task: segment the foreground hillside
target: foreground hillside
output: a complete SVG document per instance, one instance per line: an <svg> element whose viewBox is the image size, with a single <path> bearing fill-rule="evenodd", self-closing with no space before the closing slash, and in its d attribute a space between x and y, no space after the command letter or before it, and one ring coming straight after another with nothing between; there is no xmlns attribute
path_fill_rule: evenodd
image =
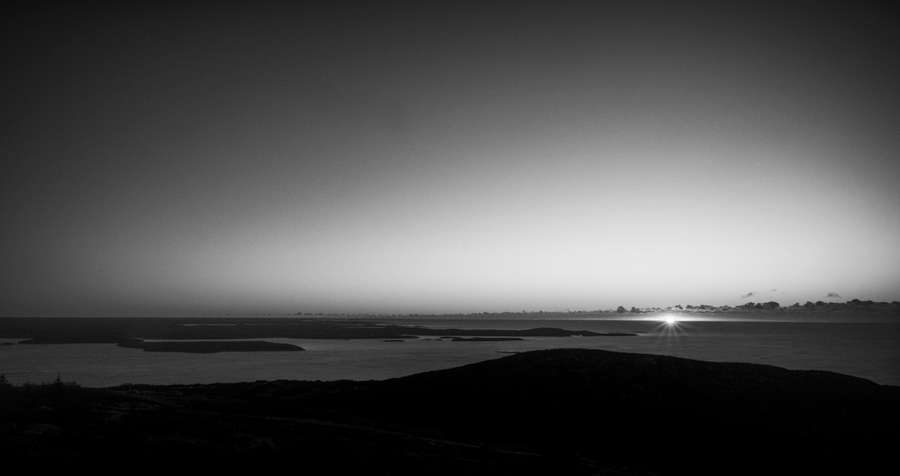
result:
<svg viewBox="0 0 900 476"><path fill-rule="evenodd" d="M696 473L767 473L867 471L892 462L900 419L900 388L829 372L787 370L765 365L707 362L663 356L574 349L527 352L467 366L384 381L354 382L283 381L183 386L139 386L92 389L61 383L20 387L0 386L0 452L11 458L115 470L139 463L142 468L178 464L209 468L290 468L294 470L371 470L381 466L394 472L467 473L663 474L690 471Z"/></svg>

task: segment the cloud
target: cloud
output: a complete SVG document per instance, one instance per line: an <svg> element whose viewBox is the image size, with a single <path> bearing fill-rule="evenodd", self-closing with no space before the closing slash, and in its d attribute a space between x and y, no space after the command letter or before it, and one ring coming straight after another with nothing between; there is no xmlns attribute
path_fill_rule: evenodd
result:
<svg viewBox="0 0 900 476"><path fill-rule="evenodd" d="M779 289L775 288L770 289L770 290L762 292L756 291L752 291L744 295L740 296L741 299L747 299L751 297L756 296L763 294L773 293L782 294L780 295L786 294L782 291L778 291L778 290Z"/></svg>
<svg viewBox="0 0 900 476"><path fill-rule="evenodd" d="M841 297L838 293L832 292L828 292L827 295L828 298L841 298Z"/></svg>

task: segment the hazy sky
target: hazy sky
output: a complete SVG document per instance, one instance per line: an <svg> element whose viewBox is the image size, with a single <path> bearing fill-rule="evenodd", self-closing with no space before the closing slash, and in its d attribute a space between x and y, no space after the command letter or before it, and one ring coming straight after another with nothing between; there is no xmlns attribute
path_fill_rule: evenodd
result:
<svg viewBox="0 0 900 476"><path fill-rule="evenodd" d="M446 312L603 309L615 307L819 300L836 291L843 299L900 300L900 31L889 12L848 3L746 2L551 2L535 3L385 2L385 8L330 0L319 7L210 3L198 6L36 7L2 14L2 170L0 176L0 315L162 315L275 312Z"/></svg>

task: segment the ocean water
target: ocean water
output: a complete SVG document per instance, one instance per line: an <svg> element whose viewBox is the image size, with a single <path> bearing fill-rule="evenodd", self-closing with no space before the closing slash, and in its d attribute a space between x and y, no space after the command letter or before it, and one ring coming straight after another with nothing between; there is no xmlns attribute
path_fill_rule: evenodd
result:
<svg viewBox="0 0 900 476"><path fill-rule="evenodd" d="M393 378L426 371L444 369L501 357L508 353L551 348L586 348L658 354L713 361L768 364L793 369L810 369L831 371L862 377L881 384L900 385L900 321L892 319L881 322L812 322L696 320L678 322L673 326L650 320L569 319L472 319L423 318L419 319L381 319L377 321L435 328L525 329L547 327L604 332L636 332L636 337L598 337L528 338L522 341L486 342L454 342L429 338L410 339L403 342L386 342L379 340L265 339L274 342L291 343L303 347L306 352L226 352L213 354L159 353L118 347L110 344L1 345L0 350L0 372L14 383L53 381L59 374L64 381L74 381L84 386L101 387L126 383L181 384L287 379L314 380L364 380Z"/></svg>

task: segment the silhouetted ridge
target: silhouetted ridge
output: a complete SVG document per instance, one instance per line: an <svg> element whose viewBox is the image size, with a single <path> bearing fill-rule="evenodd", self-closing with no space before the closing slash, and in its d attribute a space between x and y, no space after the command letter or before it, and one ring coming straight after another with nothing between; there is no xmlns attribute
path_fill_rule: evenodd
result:
<svg viewBox="0 0 900 476"><path fill-rule="evenodd" d="M578 349L559 349L528 352L452 369L424 373L389 381L353 397L356 413L411 424L427 417L433 426L461 435L475 435L492 445L510 441L556 453L586 455L619 463L634 460L644 461L648 469L663 470L685 451L710 450L705 463L696 461L690 469L715 471L715 460L741 457L747 448L766 448L748 468L763 469L756 464L777 457L799 469L814 464L798 456L804 452L819 452L828 447L831 465L848 463L854 455L866 454L883 445L893 426L900 421L896 405L900 402L900 388L879 385L864 379L829 372L793 370L758 364L709 362L665 356Z"/></svg>
<svg viewBox="0 0 900 476"><path fill-rule="evenodd" d="M56 461L68 468L96 466L98 461L116 469L140 460L142 467L168 468L177 460L179 468L265 470L291 467L316 472L356 473L382 467L393 474L816 474L870 474L893 462L900 424L900 387L880 385L864 379L829 372L790 370L766 365L709 362L664 356L577 349L560 349L528 352L466 366L383 381L353 382L275 381L201 385L127 385L110 389L85 389L63 384L22 386L0 385L0 446L19 461Z"/></svg>

